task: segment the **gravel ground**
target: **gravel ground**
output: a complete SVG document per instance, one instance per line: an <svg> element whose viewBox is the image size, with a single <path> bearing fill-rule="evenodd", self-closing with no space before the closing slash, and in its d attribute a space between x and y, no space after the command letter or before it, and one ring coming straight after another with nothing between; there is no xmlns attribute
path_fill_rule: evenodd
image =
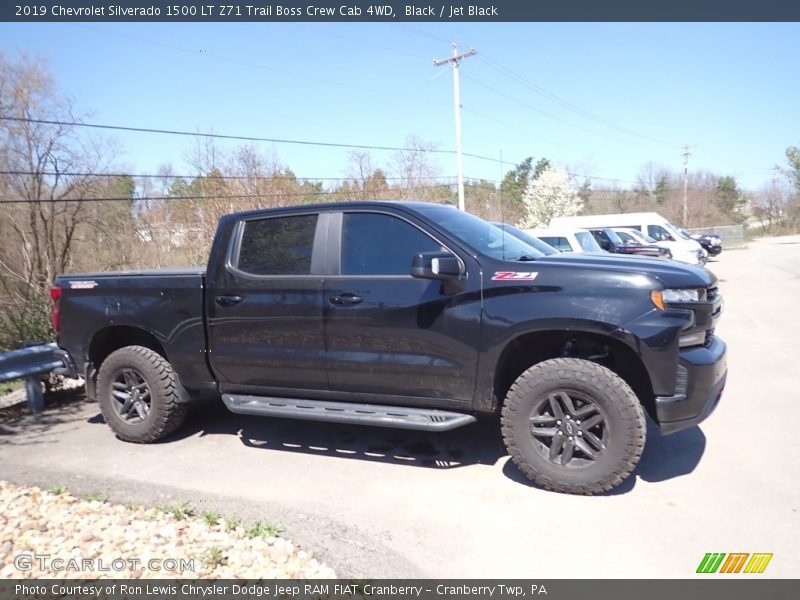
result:
<svg viewBox="0 0 800 600"><path fill-rule="evenodd" d="M0 481L0 506L4 507L0 519L0 578L72 577L77 578L113 577L126 578L156 578L191 577L268 579L275 578L335 578L334 571L314 558L310 551L299 549L291 542L277 535L275 526L263 523L246 526L212 513L195 516L187 505L153 508L109 504L102 499L77 498L58 488L47 490Z"/></svg>

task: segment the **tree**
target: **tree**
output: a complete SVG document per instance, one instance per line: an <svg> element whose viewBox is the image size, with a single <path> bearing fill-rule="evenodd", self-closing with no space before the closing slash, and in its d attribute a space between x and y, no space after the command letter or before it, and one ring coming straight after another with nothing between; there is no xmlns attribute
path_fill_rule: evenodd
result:
<svg viewBox="0 0 800 600"><path fill-rule="evenodd" d="M573 216L578 214L583 207L583 203L566 172L557 168L547 167L534 179L529 184L522 199L525 210L525 215L519 225L522 228L534 228L548 225L553 218L561 216Z"/></svg>
<svg viewBox="0 0 800 600"><path fill-rule="evenodd" d="M739 188L735 178L731 176L724 176L719 178L714 193L714 199L724 216L731 218L734 221L740 222L744 220L745 216L742 211L746 206L747 200L743 192Z"/></svg>
<svg viewBox="0 0 800 600"><path fill-rule="evenodd" d="M759 190L753 201L753 211L755 216L766 222L766 230L771 231L774 225L780 221L784 215L784 210L789 202L791 194L791 191L783 180L775 178Z"/></svg>
<svg viewBox="0 0 800 600"><path fill-rule="evenodd" d="M405 141L406 150L401 150L394 153L392 157L392 169L398 178L398 187L404 188L402 196L404 199L441 200L441 195L435 187L431 187L439 173L439 169L431 159L431 151L436 149L438 145L411 134Z"/></svg>
<svg viewBox="0 0 800 600"><path fill-rule="evenodd" d="M785 152L787 167L777 167L780 172L786 176L796 193L800 194L800 148L793 146L787 148Z"/></svg>
<svg viewBox="0 0 800 600"><path fill-rule="evenodd" d="M549 160L545 158L539 159L534 166L533 161L533 157L527 157L514 168L506 173L501 184L500 189L504 199L509 201L510 203L520 205L525 192L530 182L540 176L541 173L550 166Z"/></svg>
<svg viewBox="0 0 800 600"><path fill-rule="evenodd" d="M11 200L3 212L0 233L0 346L14 346L26 340L49 339L49 287L56 274L72 269L84 253L76 251L83 240L95 241L93 226L99 213L90 209L92 198L103 197L108 190L103 178L81 174L104 172L115 154L103 141L83 138L74 127L52 123L78 120L70 102L63 99L47 69L40 62L23 56L15 62L10 62L0 52L0 111L19 120L0 121L0 158L5 170L16 173L2 177L0 187L5 201Z"/></svg>

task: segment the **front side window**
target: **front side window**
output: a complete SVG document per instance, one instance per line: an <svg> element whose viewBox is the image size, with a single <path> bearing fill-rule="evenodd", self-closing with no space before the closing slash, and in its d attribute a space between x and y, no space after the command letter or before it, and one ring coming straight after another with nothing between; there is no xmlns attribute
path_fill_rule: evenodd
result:
<svg viewBox="0 0 800 600"><path fill-rule="evenodd" d="M659 225L647 225L648 235L652 238L657 241L670 241L673 239L669 232L666 229Z"/></svg>
<svg viewBox="0 0 800 600"><path fill-rule="evenodd" d="M313 245L318 215L301 215L303 216L280 217L256 220L246 222L242 236L237 267L241 271L257 275L310 275Z"/></svg>
<svg viewBox="0 0 800 600"><path fill-rule="evenodd" d="M343 217L341 251L341 275L410 275L413 254L424 252L439 252L443 250L442 246L428 235L408 222L390 215L374 213L345 213Z"/></svg>

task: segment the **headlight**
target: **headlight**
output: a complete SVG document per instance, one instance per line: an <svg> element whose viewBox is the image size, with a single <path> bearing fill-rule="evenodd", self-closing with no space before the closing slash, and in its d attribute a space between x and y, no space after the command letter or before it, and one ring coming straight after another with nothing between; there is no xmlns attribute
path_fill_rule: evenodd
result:
<svg viewBox="0 0 800 600"><path fill-rule="evenodd" d="M653 290L651 293L651 299L654 305L661 310L665 310L666 304L673 303L698 302L704 295L705 291L698 289L666 289L664 290Z"/></svg>
<svg viewBox="0 0 800 600"><path fill-rule="evenodd" d="M695 302L700 300L700 290L696 289L666 289L662 291L662 297L666 303Z"/></svg>

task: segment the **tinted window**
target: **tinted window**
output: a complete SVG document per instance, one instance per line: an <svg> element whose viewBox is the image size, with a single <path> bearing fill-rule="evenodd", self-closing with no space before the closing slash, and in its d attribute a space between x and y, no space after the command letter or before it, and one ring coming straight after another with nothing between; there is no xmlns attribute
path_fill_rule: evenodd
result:
<svg viewBox="0 0 800 600"><path fill-rule="evenodd" d="M546 236L539 236L539 240L540 239L552 247L561 252L569 252L573 251L573 250L566 237Z"/></svg>
<svg viewBox="0 0 800 600"><path fill-rule="evenodd" d="M496 226L529 245L543 255L552 255L557 252L548 244L522 230L519 229L511 225L493 222L491 224Z"/></svg>
<svg viewBox="0 0 800 600"><path fill-rule="evenodd" d="M636 242L632 235L627 232L623 231L616 231L617 234L624 243L629 244L635 244Z"/></svg>
<svg viewBox="0 0 800 600"><path fill-rule="evenodd" d="M446 231L480 253L501 260L517 260L524 256L537 256L537 250L517 237L505 235L502 229L468 213L449 206L431 204L416 208L422 213Z"/></svg>
<svg viewBox="0 0 800 600"><path fill-rule="evenodd" d="M442 246L410 223L389 215L364 213L346 213L343 217L341 268L342 275L410 275L412 257L415 253L442 251Z"/></svg>
<svg viewBox="0 0 800 600"><path fill-rule="evenodd" d="M239 254L238 267L242 271L259 275L306 275L310 273L312 249L318 215L305 215L249 221L245 225Z"/></svg>

